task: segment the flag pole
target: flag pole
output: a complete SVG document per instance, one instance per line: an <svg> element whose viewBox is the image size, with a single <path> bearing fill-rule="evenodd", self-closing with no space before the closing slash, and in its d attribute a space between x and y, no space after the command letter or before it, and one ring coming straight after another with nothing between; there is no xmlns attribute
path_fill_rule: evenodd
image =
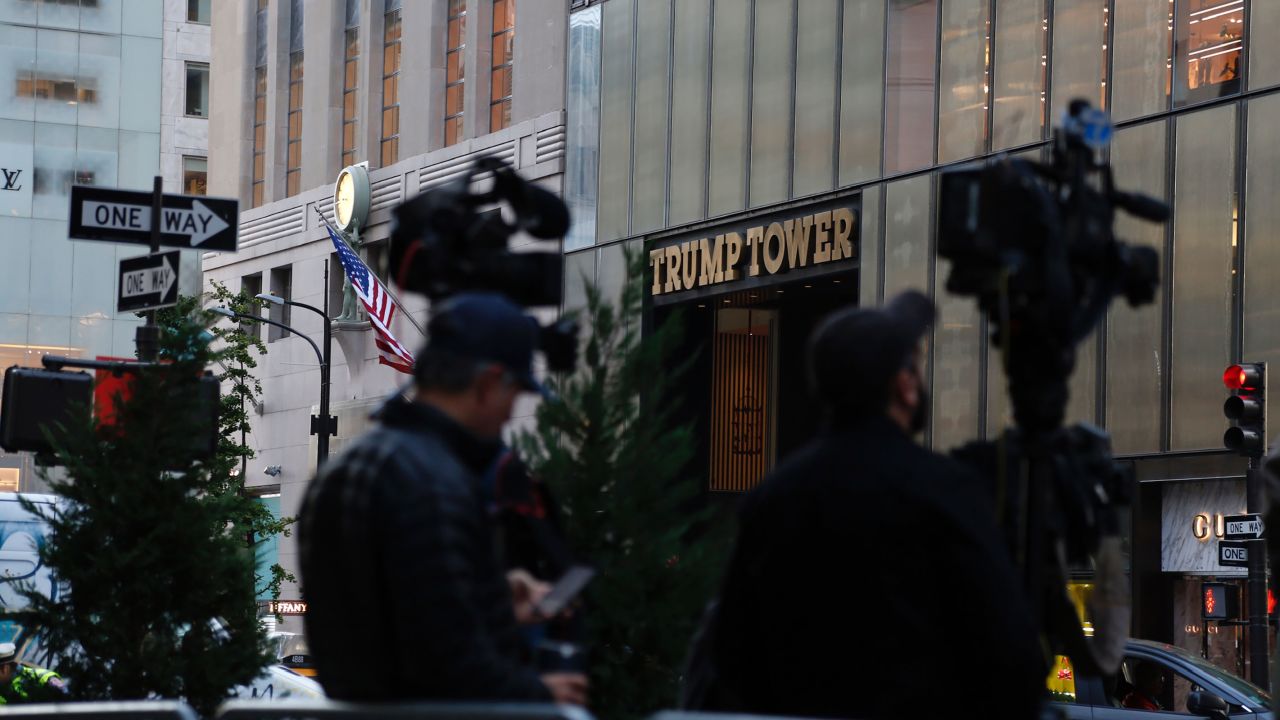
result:
<svg viewBox="0 0 1280 720"><path fill-rule="evenodd" d="M401 310L401 316L407 318L424 339L427 335L426 331L408 311L404 309L405 305L395 293L389 288L389 282L383 282L383 290L390 296L392 300ZM328 220L319 209L317 204L313 204L312 207L321 220L324 226L328 229L332 229L344 242L348 242L344 234L331 226ZM366 264L370 272L376 274L373 269Z"/></svg>

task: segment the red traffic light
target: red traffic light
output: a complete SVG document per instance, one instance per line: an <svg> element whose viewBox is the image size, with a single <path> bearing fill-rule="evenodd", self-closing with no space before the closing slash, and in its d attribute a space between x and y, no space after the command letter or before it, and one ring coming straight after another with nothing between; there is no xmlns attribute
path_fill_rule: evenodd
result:
<svg viewBox="0 0 1280 720"><path fill-rule="evenodd" d="M1247 390L1256 390L1261 389L1263 375L1261 367L1256 364L1236 364L1229 367L1224 371L1223 378L1224 385L1230 390L1234 391Z"/></svg>

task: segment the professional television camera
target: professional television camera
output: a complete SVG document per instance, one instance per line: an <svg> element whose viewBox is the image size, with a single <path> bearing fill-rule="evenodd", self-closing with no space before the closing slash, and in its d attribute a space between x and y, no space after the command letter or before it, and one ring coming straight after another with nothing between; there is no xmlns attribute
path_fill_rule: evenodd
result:
<svg viewBox="0 0 1280 720"><path fill-rule="evenodd" d="M390 277L403 289L424 294L433 301L467 290L493 290L524 306L559 306L562 297L563 259L559 252L510 252L508 240L520 230L540 240L562 237L569 227L569 213L562 199L520 177L510 166L495 157L478 159L462 177L410 200L395 208L388 254ZM575 363L577 331L574 321L563 320L540 328L540 346L552 371L570 371ZM513 219L504 218L503 206Z"/></svg>
<svg viewBox="0 0 1280 720"><path fill-rule="evenodd" d="M1069 655L1082 667L1113 674L1119 664L1128 630L1128 601L1120 550L1120 519L1131 499L1132 472L1112 459L1108 435L1090 425L1062 426L1077 346L1099 322L1114 297L1123 295L1133 307L1152 301L1158 282L1158 257L1152 248L1130 246L1115 238L1113 224L1116 207L1147 221L1160 222L1168 217L1168 207L1156 199L1115 189L1109 166L1100 159L1112 133L1106 115L1080 99L1071 103L1063 126L1054 131L1050 164L1003 157L988 164L962 167L942 174L938 242L938 254L953 262L946 286L951 293L975 296L992 329L992 342L1000 349L1016 426L996 442L974 443L955 453L994 480L993 490L1014 558L1023 576L1035 616L1053 651ZM1085 643L1081 623L1065 591L1070 568L1093 564L1095 575L1093 642Z"/></svg>

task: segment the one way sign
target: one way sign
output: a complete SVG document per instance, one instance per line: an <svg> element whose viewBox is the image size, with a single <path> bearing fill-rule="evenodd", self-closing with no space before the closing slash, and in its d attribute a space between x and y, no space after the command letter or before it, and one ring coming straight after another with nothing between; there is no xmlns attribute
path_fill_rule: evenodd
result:
<svg viewBox="0 0 1280 720"><path fill-rule="evenodd" d="M179 251L164 253L125 259L120 262L120 267L117 312L137 312L175 305L177 298L178 283Z"/></svg>
<svg viewBox="0 0 1280 720"><path fill-rule="evenodd" d="M1260 514L1247 514L1243 515L1232 515L1224 517L1224 540L1243 540L1260 539L1264 536L1265 526Z"/></svg>
<svg viewBox="0 0 1280 720"><path fill-rule="evenodd" d="M150 245L152 225L152 193L77 185L72 187L69 236L78 239L133 243ZM164 194L160 216L160 242L162 246L185 249L233 251L237 250L237 224L238 200Z"/></svg>

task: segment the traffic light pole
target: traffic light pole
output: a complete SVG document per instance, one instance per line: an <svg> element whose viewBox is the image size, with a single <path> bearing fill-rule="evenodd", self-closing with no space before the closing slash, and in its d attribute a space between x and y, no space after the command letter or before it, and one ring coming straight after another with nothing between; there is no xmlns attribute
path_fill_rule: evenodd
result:
<svg viewBox="0 0 1280 720"><path fill-rule="evenodd" d="M1250 543L1247 585L1248 611L1248 653L1250 660L1250 681L1264 689L1269 689L1270 676L1269 629L1267 609L1266 542L1259 540ZM1260 458L1250 457L1246 480L1247 512L1265 515L1267 510L1264 504L1264 492Z"/></svg>

